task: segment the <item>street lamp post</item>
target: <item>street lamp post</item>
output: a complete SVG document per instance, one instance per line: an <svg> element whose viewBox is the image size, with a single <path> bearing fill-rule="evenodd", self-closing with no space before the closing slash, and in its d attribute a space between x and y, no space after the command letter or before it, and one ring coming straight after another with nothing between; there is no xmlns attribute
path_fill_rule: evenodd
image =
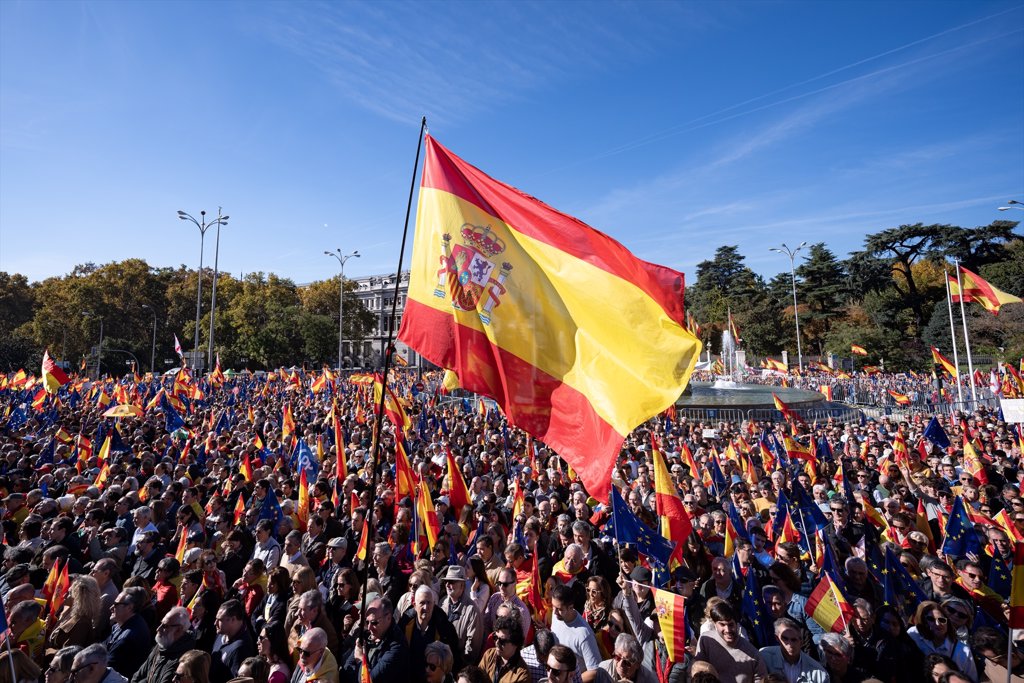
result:
<svg viewBox="0 0 1024 683"><path fill-rule="evenodd" d="M1008 206L1004 206L998 207L998 211L1005 211L1013 209L1020 210L1024 211L1024 203L1016 200L1008 200Z"/></svg>
<svg viewBox="0 0 1024 683"><path fill-rule="evenodd" d="M354 257L360 257L358 250L354 251L350 254L344 255L338 247L335 252L325 251L324 254L334 258L340 263L340 281L339 304L339 329L338 352L338 370L340 371L342 367L343 351L343 305L344 283L344 267L347 260Z"/></svg>
<svg viewBox="0 0 1024 683"><path fill-rule="evenodd" d="M199 221L186 212L180 210L177 212L179 219L190 221L199 228L201 236L201 246L199 266L199 270L197 274L198 281L197 290L197 298L194 343L194 351L198 352L199 342L199 329L201 313L201 292L204 246L205 231L215 223L219 223L227 220L228 216L220 217L214 222L207 223L205 217L205 210L200 212L201 217Z"/></svg>
<svg viewBox="0 0 1024 683"><path fill-rule="evenodd" d="M96 378L98 381L101 377L102 350L104 327L104 319L97 316L99 320L99 337L97 351L97 361ZM95 315L90 311L82 311L82 314L87 317Z"/></svg>
<svg viewBox="0 0 1024 683"><path fill-rule="evenodd" d="M157 317L155 309L147 304L142 304L142 308L150 310L153 314L152 342L151 351L151 374L156 378L155 367L155 349L156 341Z"/></svg>
<svg viewBox="0 0 1024 683"><path fill-rule="evenodd" d="M800 371L803 372L802 357L802 349L799 324L797 296L795 276L795 259L796 255L807 243L804 241L794 249L790 249L784 242L780 248L770 248L770 251L788 255L791 261L791 270L792 290L794 305L794 313L798 358L798 366Z"/></svg>
<svg viewBox="0 0 1024 683"><path fill-rule="evenodd" d="M214 327L216 311L216 299L218 272L219 250L219 236L221 225L227 225L228 216L221 216L221 207L218 207L218 219L212 223L217 225L217 229L215 243L215 265L212 289L211 314L208 348L207 363L207 368L211 368L213 364L214 334Z"/></svg>

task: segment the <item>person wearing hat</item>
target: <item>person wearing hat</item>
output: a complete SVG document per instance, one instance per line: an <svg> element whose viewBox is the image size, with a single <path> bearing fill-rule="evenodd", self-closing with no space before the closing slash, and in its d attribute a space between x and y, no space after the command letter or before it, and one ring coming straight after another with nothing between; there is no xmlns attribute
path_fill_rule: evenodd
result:
<svg viewBox="0 0 1024 683"><path fill-rule="evenodd" d="M350 565L345 558L347 553L348 543L347 539L343 536L339 536L326 541L326 548L327 556L319 572L318 578L320 585L328 587L335 586L335 578L342 568Z"/></svg>
<svg viewBox="0 0 1024 683"><path fill-rule="evenodd" d="M464 566L448 565L440 577L444 596L440 606L455 629L463 648L463 661L472 662L478 661L483 640L483 630L481 617L467 590L467 574Z"/></svg>

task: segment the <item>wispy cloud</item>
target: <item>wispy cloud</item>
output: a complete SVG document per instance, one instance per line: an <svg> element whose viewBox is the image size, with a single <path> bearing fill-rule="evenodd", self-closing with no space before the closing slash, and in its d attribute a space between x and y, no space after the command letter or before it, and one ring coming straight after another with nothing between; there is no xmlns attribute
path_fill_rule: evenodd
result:
<svg viewBox="0 0 1024 683"><path fill-rule="evenodd" d="M425 113L434 121L462 122L557 83L563 78L642 58L657 49L657 42L674 38L663 20L665 13L695 18L694 11L665 4L643 10L629 4L603 6L601 11L584 10L583 5L546 3L387 3L330 3L310 5L291 4L256 28L273 42L312 63L336 89L361 106L384 117L405 123ZM645 35L646 41L633 40L635 35Z"/></svg>

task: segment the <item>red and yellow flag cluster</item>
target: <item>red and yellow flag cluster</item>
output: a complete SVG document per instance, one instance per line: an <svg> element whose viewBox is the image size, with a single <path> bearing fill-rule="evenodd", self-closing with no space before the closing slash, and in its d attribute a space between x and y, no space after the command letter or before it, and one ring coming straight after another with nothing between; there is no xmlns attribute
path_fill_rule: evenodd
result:
<svg viewBox="0 0 1024 683"><path fill-rule="evenodd" d="M627 433L673 404L687 383L702 345L685 327L682 300L683 274L639 260L613 239L486 175L427 136L410 283L399 339L438 366L453 370L463 388L493 398L509 421L557 451L576 471L593 496L606 502L610 491L612 466Z"/></svg>

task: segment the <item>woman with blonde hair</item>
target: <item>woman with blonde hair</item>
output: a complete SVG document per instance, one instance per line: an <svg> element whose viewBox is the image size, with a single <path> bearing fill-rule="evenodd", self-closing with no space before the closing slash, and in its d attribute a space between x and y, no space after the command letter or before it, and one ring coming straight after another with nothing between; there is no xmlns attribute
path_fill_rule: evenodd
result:
<svg viewBox="0 0 1024 683"><path fill-rule="evenodd" d="M84 647L96 641L95 628L100 619L102 607L100 591L97 581L93 577L86 575L79 575L72 582L58 621L48 639L48 653L53 653L67 646L77 646Z"/></svg>
<svg viewBox="0 0 1024 683"><path fill-rule="evenodd" d="M211 658L207 652L200 650L188 650L179 658L173 679L174 683L209 683L209 673Z"/></svg>

